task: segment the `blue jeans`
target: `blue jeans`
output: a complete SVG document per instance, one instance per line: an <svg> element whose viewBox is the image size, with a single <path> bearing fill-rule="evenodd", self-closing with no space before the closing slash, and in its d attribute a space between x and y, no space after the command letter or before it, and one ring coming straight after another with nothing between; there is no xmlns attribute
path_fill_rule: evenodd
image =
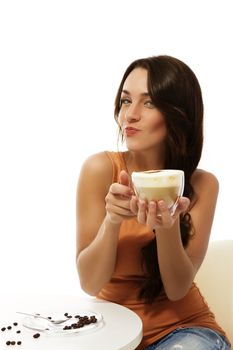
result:
<svg viewBox="0 0 233 350"><path fill-rule="evenodd" d="M230 346L224 337L215 331L211 329L202 327L191 327L189 328L178 328L164 337L160 340L144 348L144 350L180 350L178 349L187 350L231 350Z"/></svg>

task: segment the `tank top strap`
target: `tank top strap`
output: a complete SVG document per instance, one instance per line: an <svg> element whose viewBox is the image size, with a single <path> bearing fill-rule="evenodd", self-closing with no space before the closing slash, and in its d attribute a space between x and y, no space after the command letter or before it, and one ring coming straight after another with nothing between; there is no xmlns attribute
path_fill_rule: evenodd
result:
<svg viewBox="0 0 233 350"><path fill-rule="evenodd" d="M112 182L118 182L119 176L121 170L125 170L128 174L128 172L124 157L124 153L122 152L105 151L110 160L112 164L113 171Z"/></svg>

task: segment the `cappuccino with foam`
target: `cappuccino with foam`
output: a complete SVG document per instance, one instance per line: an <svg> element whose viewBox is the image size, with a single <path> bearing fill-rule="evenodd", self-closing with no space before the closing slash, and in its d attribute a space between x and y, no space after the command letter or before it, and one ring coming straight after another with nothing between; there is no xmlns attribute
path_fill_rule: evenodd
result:
<svg viewBox="0 0 233 350"><path fill-rule="evenodd" d="M164 200L170 210L171 210L179 197L182 196L184 188L184 173L182 170L164 169L162 170L154 170L139 172L133 172L131 177L137 196L141 199L148 201L155 201Z"/></svg>

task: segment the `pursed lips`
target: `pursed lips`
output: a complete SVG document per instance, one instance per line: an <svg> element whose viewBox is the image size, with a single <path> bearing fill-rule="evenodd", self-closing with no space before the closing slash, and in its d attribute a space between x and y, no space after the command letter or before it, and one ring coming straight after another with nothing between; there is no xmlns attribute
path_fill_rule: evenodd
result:
<svg viewBox="0 0 233 350"><path fill-rule="evenodd" d="M128 131L141 131L141 130L133 127L127 126L123 128L125 129L123 130Z"/></svg>
<svg viewBox="0 0 233 350"><path fill-rule="evenodd" d="M142 130L133 127L127 126L124 128L124 134L125 132L126 136L132 136L136 134L140 131Z"/></svg>

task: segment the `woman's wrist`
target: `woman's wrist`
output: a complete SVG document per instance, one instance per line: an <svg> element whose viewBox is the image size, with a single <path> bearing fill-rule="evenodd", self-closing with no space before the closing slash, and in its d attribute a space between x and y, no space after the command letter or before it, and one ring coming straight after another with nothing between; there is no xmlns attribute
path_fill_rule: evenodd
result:
<svg viewBox="0 0 233 350"><path fill-rule="evenodd" d="M105 223L106 228L108 228L119 230L119 229L121 225L121 221L120 223L117 219L115 220L107 213L104 221Z"/></svg>
<svg viewBox="0 0 233 350"><path fill-rule="evenodd" d="M179 216L174 222L172 226L169 228L161 226L154 229L157 236L158 235L175 235L176 233L180 235L180 223Z"/></svg>

